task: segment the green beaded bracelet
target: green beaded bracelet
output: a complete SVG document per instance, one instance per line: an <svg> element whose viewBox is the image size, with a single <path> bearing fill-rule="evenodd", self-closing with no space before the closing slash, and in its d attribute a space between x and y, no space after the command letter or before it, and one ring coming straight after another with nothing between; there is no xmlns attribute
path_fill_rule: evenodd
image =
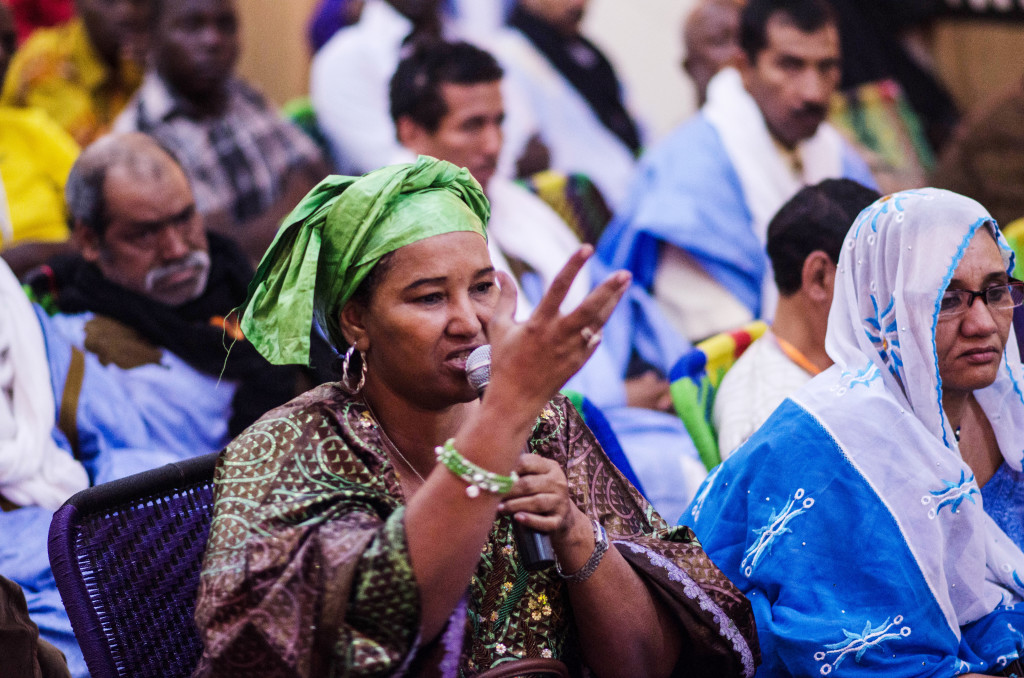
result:
<svg viewBox="0 0 1024 678"><path fill-rule="evenodd" d="M435 453L438 461L455 475L467 483L466 494L471 498L475 498L483 491L499 495L505 495L510 492L514 484L518 480L518 476L514 471L507 477L484 469L469 461L454 448L454 438L447 440L443 446L436 446Z"/></svg>

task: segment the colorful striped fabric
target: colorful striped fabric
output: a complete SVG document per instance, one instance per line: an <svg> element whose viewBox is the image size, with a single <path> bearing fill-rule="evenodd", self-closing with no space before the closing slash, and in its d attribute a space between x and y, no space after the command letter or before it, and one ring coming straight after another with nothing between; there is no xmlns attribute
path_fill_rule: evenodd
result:
<svg viewBox="0 0 1024 678"><path fill-rule="evenodd" d="M566 174L550 170L544 170L519 181L523 186L535 194L551 207L570 227L581 241L595 245L611 218L611 213L602 195L592 181L583 174Z"/></svg>
<svg viewBox="0 0 1024 678"><path fill-rule="evenodd" d="M893 186L884 186L885 191L919 187L925 183L929 172L935 168L935 157L920 120L910 105L899 84L892 79L863 84L853 89L835 93L828 118L852 143L869 152L869 164L876 175L883 174Z"/></svg>
<svg viewBox="0 0 1024 678"><path fill-rule="evenodd" d="M717 442L717 435L712 422L712 409L717 389L724 375L752 342L764 334L768 326L764 321L755 321L735 330L715 335L697 344L691 351L680 358L670 371L669 378L673 404L708 470L722 462Z"/></svg>

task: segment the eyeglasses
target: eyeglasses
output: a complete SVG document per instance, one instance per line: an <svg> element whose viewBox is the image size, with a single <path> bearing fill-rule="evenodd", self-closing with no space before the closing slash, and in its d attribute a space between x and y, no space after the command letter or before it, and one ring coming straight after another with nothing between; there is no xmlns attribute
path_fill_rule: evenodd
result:
<svg viewBox="0 0 1024 678"><path fill-rule="evenodd" d="M975 299L979 298L992 310L1008 310L1021 305L1024 301L1024 282L1017 280L1012 280L1007 284L992 286L980 291L967 290L961 289L947 290L942 296L938 315L942 318L951 318L965 314L972 305Z"/></svg>

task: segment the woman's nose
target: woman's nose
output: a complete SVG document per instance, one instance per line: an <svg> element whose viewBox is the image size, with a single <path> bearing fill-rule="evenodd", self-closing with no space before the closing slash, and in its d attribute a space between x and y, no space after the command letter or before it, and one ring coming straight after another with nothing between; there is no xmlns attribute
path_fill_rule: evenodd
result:
<svg viewBox="0 0 1024 678"><path fill-rule="evenodd" d="M464 295L451 304L451 312L447 329L450 334L461 336L476 336L483 330L483 323L478 311L478 306L472 302L468 295Z"/></svg>

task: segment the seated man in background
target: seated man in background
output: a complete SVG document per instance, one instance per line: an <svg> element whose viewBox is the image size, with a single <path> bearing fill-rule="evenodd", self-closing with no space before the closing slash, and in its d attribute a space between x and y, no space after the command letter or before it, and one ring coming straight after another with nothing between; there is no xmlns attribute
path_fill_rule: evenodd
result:
<svg viewBox="0 0 1024 678"><path fill-rule="evenodd" d="M14 57L0 97L1 105L41 108L83 146L106 132L141 82L142 72L141 64L151 0L77 0L78 18L62 26L38 30L23 44Z"/></svg>
<svg viewBox="0 0 1024 678"><path fill-rule="evenodd" d="M261 414L295 395L295 373L289 368L280 373L253 350L238 331L231 312L244 299L252 271L243 255L231 241L205 231L185 174L174 158L144 134L131 133L106 136L85 150L71 171L66 191L75 242L82 256L53 263L55 302L61 313L51 319L78 347L94 353L129 393L151 432L154 446L187 457L217 450Z"/></svg>
<svg viewBox="0 0 1024 678"><path fill-rule="evenodd" d="M0 105L0 254L18 276L67 246L68 230L64 212L63 190L67 175L80 149L71 137L41 110ZM4 81L15 41L14 19L7 6L0 1L0 85Z"/></svg>
<svg viewBox="0 0 1024 678"><path fill-rule="evenodd" d="M715 399L713 416L723 459L754 433L783 400L814 376L833 364L825 350L825 337L832 301L837 261L849 228L859 213L880 197L879 193L848 179L830 179L802 189L780 209L767 228L767 250L780 296L772 328L747 349L723 378Z"/></svg>
<svg viewBox="0 0 1024 678"><path fill-rule="evenodd" d="M834 14L826 0L751 0L741 14L740 42L743 53L739 69L725 68L709 82L708 101L697 116L643 157L629 198L603 235L597 252L607 264L632 270L636 281L650 291L678 330L693 342L757 318L771 319L777 295L764 249L767 224L778 208L804 185L843 176L874 186L866 165L825 119L831 97L840 79L840 44Z"/></svg>
<svg viewBox="0 0 1024 678"><path fill-rule="evenodd" d="M391 109L400 142L410 151L442 159L467 168L482 186L491 206L488 244L494 268L511 274L519 287L516 317L525 320L580 243L564 221L543 201L518 184L495 174L503 142L501 124L504 116L501 67L491 55L467 43L440 43L418 48L400 63L391 84ZM634 287L606 326L602 345L566 387L582 393L598 406L609 420L651 503L670 520L678 516L706 473L679 418L664 411L671 407L667 381L656 372L664 374L687 348L661 318L643 290ZM573 309L603 277L598 262L592 262L577 276L562 306ZM635 350L654 370L626 379Z"/></svg>
<svg viewBox="0 0 1024 678"><path fill-rule="evenodd" d="M590 178L613 209L620 207L626 195L643 142L640 128L625 103L621 84L611 64L600 50L580 32L587 4L586 0L517 0L507 22L508 28L494 44L494 50L516 87L513 92L521 94L535 119L540 138L550 153L551 169L567 174L580 173Z"/></svg>
<svg viewBox="0 0 1024 678"><path fill-rule="evenodd" d="M262 96L232 74L239 54L238 19L233 0L153 0L153 33L150 50L151 67L138 93L115 124L117 131L141 131L154 137L177 157L190 181L198 209L208 229L237 241L254 266L272 241L280 221L329 169L314 141L268 106Z"/></svg>

